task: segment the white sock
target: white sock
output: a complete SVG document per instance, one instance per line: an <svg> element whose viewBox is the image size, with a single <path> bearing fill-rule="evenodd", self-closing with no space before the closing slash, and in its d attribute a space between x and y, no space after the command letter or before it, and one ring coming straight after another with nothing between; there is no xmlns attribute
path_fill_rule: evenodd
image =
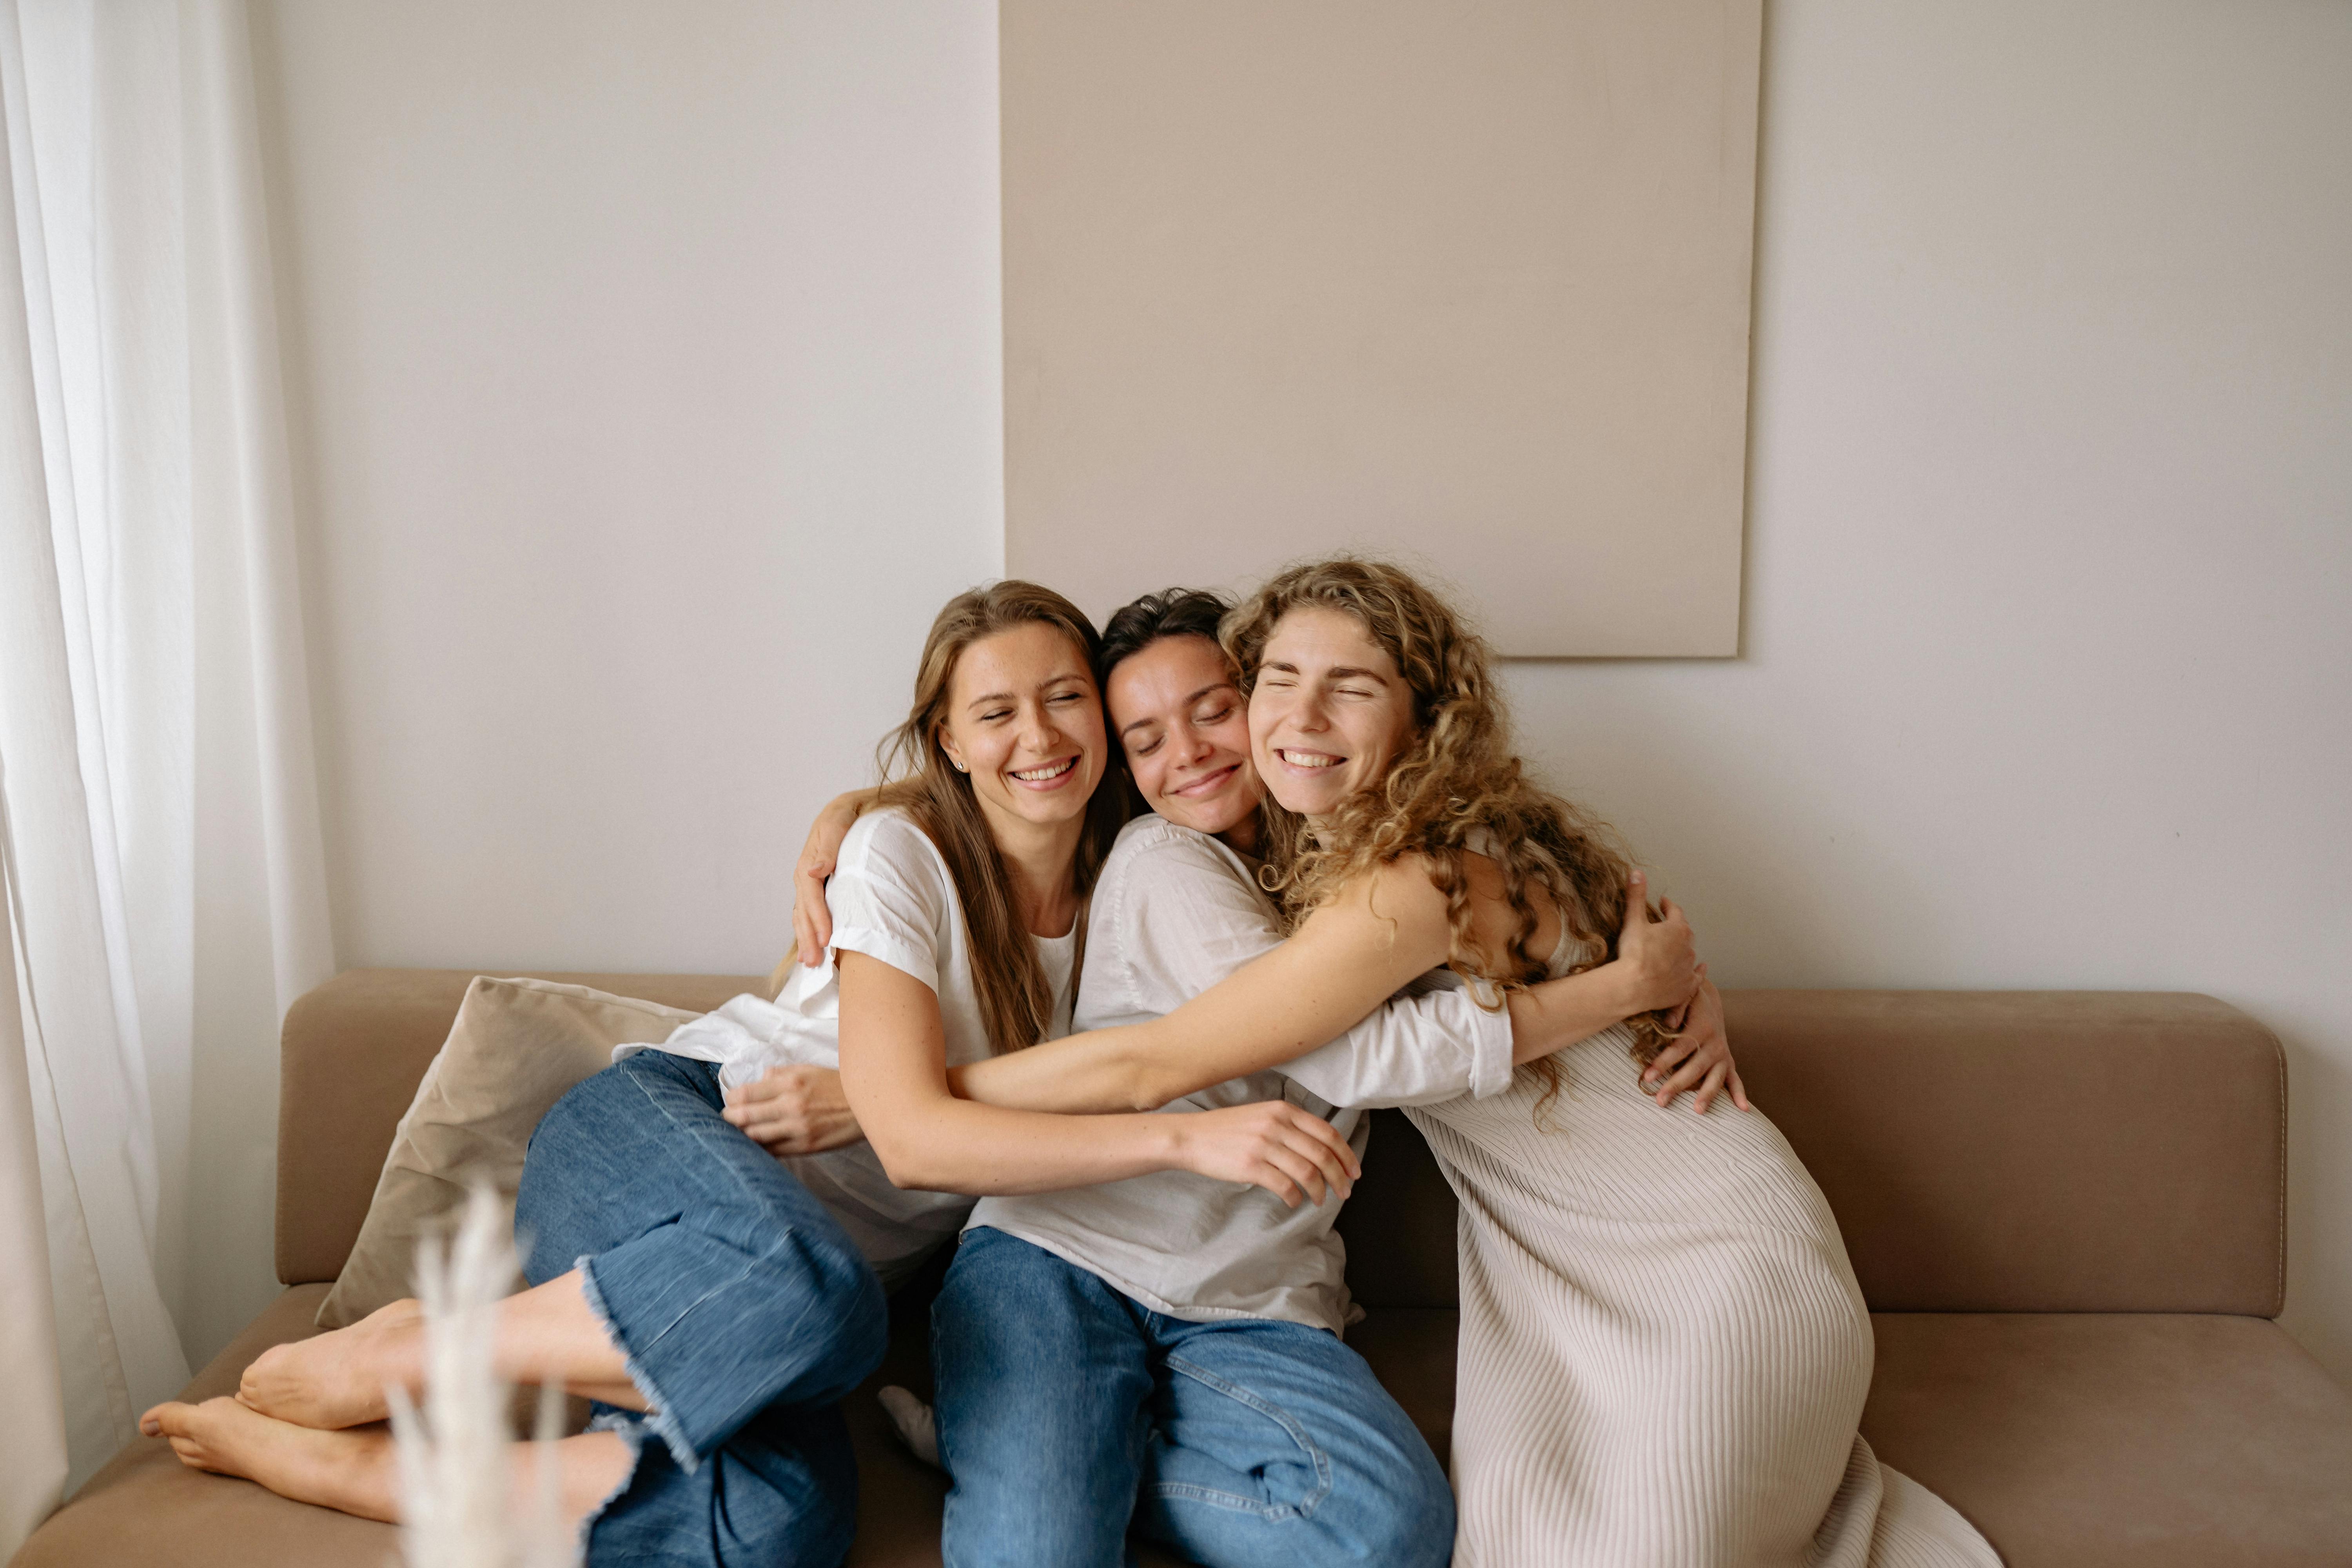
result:
<svg viewBox="0 0 2352 1568"><path fill-rule="evenodd" d="M940 1468L934 1409L902 1386L887 1385L878 1391L877 1397L898 1437L912 1455L933 1468Z"/></svg>

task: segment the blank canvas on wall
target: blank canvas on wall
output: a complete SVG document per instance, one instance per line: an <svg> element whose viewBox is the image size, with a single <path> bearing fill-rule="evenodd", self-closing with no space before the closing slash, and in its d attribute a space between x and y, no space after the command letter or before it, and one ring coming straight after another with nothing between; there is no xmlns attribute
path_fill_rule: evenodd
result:
<svg viewBox="0 0 2352 1568"><path fill-rule="evenodd" d="M1287 560L1355 548L1435 569L1507 655L1724 656L1738 650L1760 0L1001 0L1008 572L1060 586L1097 617L1138 593L1175 584L1245 586Z"/></svg>

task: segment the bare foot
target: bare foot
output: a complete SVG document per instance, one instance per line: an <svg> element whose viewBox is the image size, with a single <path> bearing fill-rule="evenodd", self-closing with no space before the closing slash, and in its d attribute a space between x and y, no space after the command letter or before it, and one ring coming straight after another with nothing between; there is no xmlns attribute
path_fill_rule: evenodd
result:
<svg viewBox="0 0 2352 1568"><path fill-rule="evenodd" d="M390 1432L380 1426L328 1432L269 1417L233 1397L221 1396L195 1405L174 1402L158 1405L142 1416L142 1432L168 1438L182 1462L193 1468L251 1479L284 1497L388 1522L396 1522L396 1461Z"/></svg>
<svg viewBox="0 0 2352 1568"><path fill-rule="evenodd" d="M244 1372L236 1398L257 1413L306 1427L338 1430L388 1419L387 1385L399 1384L414 1394L422 1387L425 1359L424 1320L421 1304L413 1299L391 1303L352 1326L267 1351Z"/></svg>
<svg viewBox="0 0 2352 1568"><path fill-rule="evenodd" d="M222 1396L196 1405L175 1402L156 1405L141 1418L142 1434L168 1438L181 1462L192 1468L252 1480L286 1498L387 1522L398 1522L398 1464L394 1438L385 1426L324 1431L263 1415L235 1397ZM558 1515L569 1530L618 1491L634 1468L635 1453L615 1432L598 1432L569 1437L553 1446ZM542 1451L529 1444L510 1448L512 1497L519 1502L535 1496L543 1481Z"/></svg>

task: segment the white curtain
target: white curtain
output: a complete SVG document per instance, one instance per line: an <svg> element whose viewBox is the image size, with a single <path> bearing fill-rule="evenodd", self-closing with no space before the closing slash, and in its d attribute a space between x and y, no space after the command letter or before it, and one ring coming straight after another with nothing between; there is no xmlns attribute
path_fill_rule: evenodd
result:
<svg viewBox="0 0 2352 1568"><path fill-rule="evenodd" d="M185 1381L189 1317L268 1293L267 1145L275 1103L215 1105L205 1086L236 1062L275 1064L275 1026L287 1003L332 973L251 57L242 0L0 0L0 99L5 99L6 199L0 201L0 847L7 897L8 988L0 992L0 1302L15 1409L0 1427L0 1553L135 1433L136 1415ZM189 1348L208 1354L221 1331L208 1327Z"/></svg>

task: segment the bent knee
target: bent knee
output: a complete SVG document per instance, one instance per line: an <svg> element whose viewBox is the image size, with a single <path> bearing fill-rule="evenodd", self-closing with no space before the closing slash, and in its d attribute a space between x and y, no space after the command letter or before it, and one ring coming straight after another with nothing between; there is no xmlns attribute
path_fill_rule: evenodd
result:
<svg viewBox="0 0 2352 1568"><path fill-rule="evenodd" d="M1363 1560L1402 1568L1442 1568L1451 1560L1455 1536L1455 1500L1448 1479L1424 1445L1416 1444L1417 1452L1395 1452L1339 1484L1318 1512L1323 1522L1340 1526L1372 1553ZM1335 1504L1342 1518L1329 1518Z"/></svg>
<svg viewBox="0 0 2352 1568"><path fill-rule="evenodd" d="M773 1331L796 1341L813 1363L831 1369L826 1383L838 1385L832 1393L810 1395L816 1399L844 1397L878 1366L887 1345L889 1306L872 1267L837 1228L829 1225L818 1235L797 1227L751 1261L752 1299L772 1305Z"/></svg>

